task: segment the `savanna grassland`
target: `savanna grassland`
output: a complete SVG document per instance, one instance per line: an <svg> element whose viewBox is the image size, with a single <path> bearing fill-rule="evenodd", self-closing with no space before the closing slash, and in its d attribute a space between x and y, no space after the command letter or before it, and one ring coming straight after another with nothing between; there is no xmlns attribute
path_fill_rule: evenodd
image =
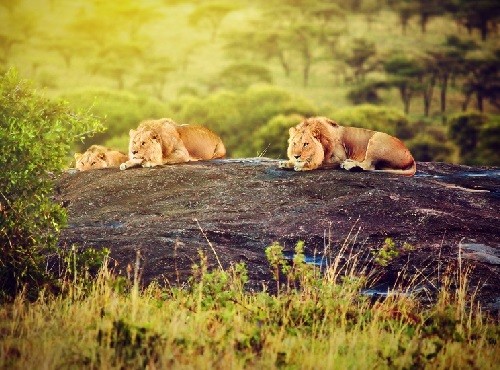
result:
<svg viewBox="0 0 500 370"><path fill-rule="evenodd" d="M279 245L270 246L266 252L276 279L276 292L250 292L245 290L246 270L243 264L234 265L225 270L206 271L206 256L200 255L200 262L193 266L193 277L186 288L165 288L151 284L146 290L138 287L138 266L130 271L130 280L115 277L107 268L101 269L96 279L89 283L88 276L69 272L57 297L42 293L34 303L27 303L22 292L12 304L0 306L0 367L17 369L46 368L82 368L111 369L209 368L230 369L255 368L318 369L417 368L452 369L472 368L493 369L500 354L498 343L500 332L499 324L484 316L467 293L468 273L466 269L444 274L443 285L434 304L426 306L409 295L395 294L382 301L373 301L358 293L368 279L362 268L353 261L341 268L336 259L321 275L317 269L304 263L299 243L293 263L284 259ZM70 261L80 257L71 256Z"/></svg>
<svg viewBox="0 0 500 370"><path fill-rule="evenodd" d="M169 116L181 123L202 123L215 130L223 137L231 157L265 155L276 158L286 155L280 137L304 116L326 115L342 123L382 130L402 137L419 160L451 161L473 164L499 164L493 152L498 140L498 8L493 1L396 1L242 1L122 1L118 3L91 1L2 1L0 35L3 68L16 67L23 77L31 79L50 96L63 98L77 108L91 107L107 128L106 132L86 141L80 148L98 142L126 151L129 129L145 118Z"/></svg>
<svg viewBox="0 0 500 370"><path fill-rule="evenodd" d="M282 246L273 243L265 251L274 280L257 292L246 288L247 272L243 263L208 271L206 258L201 252L189 282L182 286L140 285L140 263L127 269L128 277L115 275L106 250L58 248L59 232L68 224L65 206L53 202L53 176L71 165L70 154L96 142L126 151L129 130L146 118L170 117L181 123L204 123L222 136L231 157L264 155L276 158L285 156L287 130L306 116L325 115L344 123L384 131L402 138L419 161L445 161L479 165L499 165L498 146L500 137L498 7L495 1L442 0L268 1L124 0L120 1L0 0L0 335L0 369L268 368L305 369L427 368L438 369L493 369L498 367L500 331L497 318L481 311L468 284L470 271L461 262L440 274L439 289L418 300L409 287L398 287L398 293L378 301L360 293L372 283L369 273L353 259L341 264L338 257L322 271L304 261L303 244L298 242L293 259L284 258Z"/></svg>

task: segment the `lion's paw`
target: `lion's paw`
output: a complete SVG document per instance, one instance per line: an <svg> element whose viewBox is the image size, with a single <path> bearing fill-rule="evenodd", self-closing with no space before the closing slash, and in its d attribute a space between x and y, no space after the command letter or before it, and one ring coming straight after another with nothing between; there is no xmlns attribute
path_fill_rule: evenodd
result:
<svg viewBox="0 0 500 370"><path fill-rule="evenodd" d="M294 164L289 161L280 161L278 165L279 168L286 169L290 169L294 168Z"/></svg>
<svg viewBox="0 0 500 370"><path fill-rule="evenodd" d="M345 161L340 164L340 166L341 168L349 171L354 170L364 170L360 167L359 162L351 159L346 159Z"/></svg>
<svg viewBox="0 0 500 370"><path fill-rule="evenodd" d="M121 170L125 170L127 169L127 165L126 163L122 163L122 165L121 163L119 167L120 169Z"/></svg>

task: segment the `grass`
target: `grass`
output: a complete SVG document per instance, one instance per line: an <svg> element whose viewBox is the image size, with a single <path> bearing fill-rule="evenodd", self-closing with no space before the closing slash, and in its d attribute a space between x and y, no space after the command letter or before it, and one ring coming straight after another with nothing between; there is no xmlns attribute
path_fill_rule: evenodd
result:
<svg viewBox="0 0 500 370"><path fill-rule="evenodd" d="M285 263L281 247L275 244L267 249L271 270L277 274L277 289L272 295L269 291L251 292L244 289L247 279L245 266L238 263L224 270L219 267L211 271L207 269L206 257L200 254L200 261L193 269L193 275L186 287L161 287L154 283L143 289L139 289L137 269L129 280L116 276L104 266L93 281L73 277L64 283L64 294L57 296L41 295L36 302L28 303L21 294L14 302L0 307L0 368L24 369L61 368L124 369L145 368L229 368L343 369L390 368L495 368L500 354L500 326L480 311L468 294L468 272L461 268L458 274L443 274L442 288L433 304L426 306L411 296L394 294L382 301L373 301L359 293L370 279L365 270L354 261L342 268L335 258L322 274L314 267L303 262L302 245L298 244L295 257L291 263Z"/></svg>

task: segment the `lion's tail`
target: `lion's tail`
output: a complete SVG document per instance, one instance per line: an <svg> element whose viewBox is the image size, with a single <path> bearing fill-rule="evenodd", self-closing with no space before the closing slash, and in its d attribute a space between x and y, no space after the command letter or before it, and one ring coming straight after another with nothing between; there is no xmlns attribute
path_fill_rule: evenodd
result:
<svg viewBox="0 0 500 370"><path fill-rule="evenodd" d="M391 168L381 170L381 171L389 173L402 175L407 176L413 176L416 172L416 162L417 161L413 160L412 164L407 167L408 168L400 169L389 169Z"/></svg>

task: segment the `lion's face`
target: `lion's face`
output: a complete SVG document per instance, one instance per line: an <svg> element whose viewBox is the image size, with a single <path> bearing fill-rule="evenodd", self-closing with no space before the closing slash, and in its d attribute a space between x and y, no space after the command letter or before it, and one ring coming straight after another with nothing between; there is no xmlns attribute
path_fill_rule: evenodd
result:
<svg viewBox="0 0 500 370"><path fill-rule="evenodd" d="M82 154L75 154L76 164L76 169L83 171L94 169L108 168L108 163L105 152L93 151L88 151Z"/></svg>
<svg viewBox="0 0 500 370"><path fill-rule="evenodd" d="M151 131L131 130L130 135L131 139L129 143L129 157L132 159L141 160L147 162L162 163L162 147L159 136Z"/></svg>
<svg viewBox="0 0 500 370"><path fill-rule="evenodd" d="M323 147L319 141L315 136L313 132L307 128L298 128L292 127L289 131L290 134L288 151L287 152L289 159L295 163L295 167L300 167L313 169L319 167L323 161L324 157L324 151Z"/></svg>

